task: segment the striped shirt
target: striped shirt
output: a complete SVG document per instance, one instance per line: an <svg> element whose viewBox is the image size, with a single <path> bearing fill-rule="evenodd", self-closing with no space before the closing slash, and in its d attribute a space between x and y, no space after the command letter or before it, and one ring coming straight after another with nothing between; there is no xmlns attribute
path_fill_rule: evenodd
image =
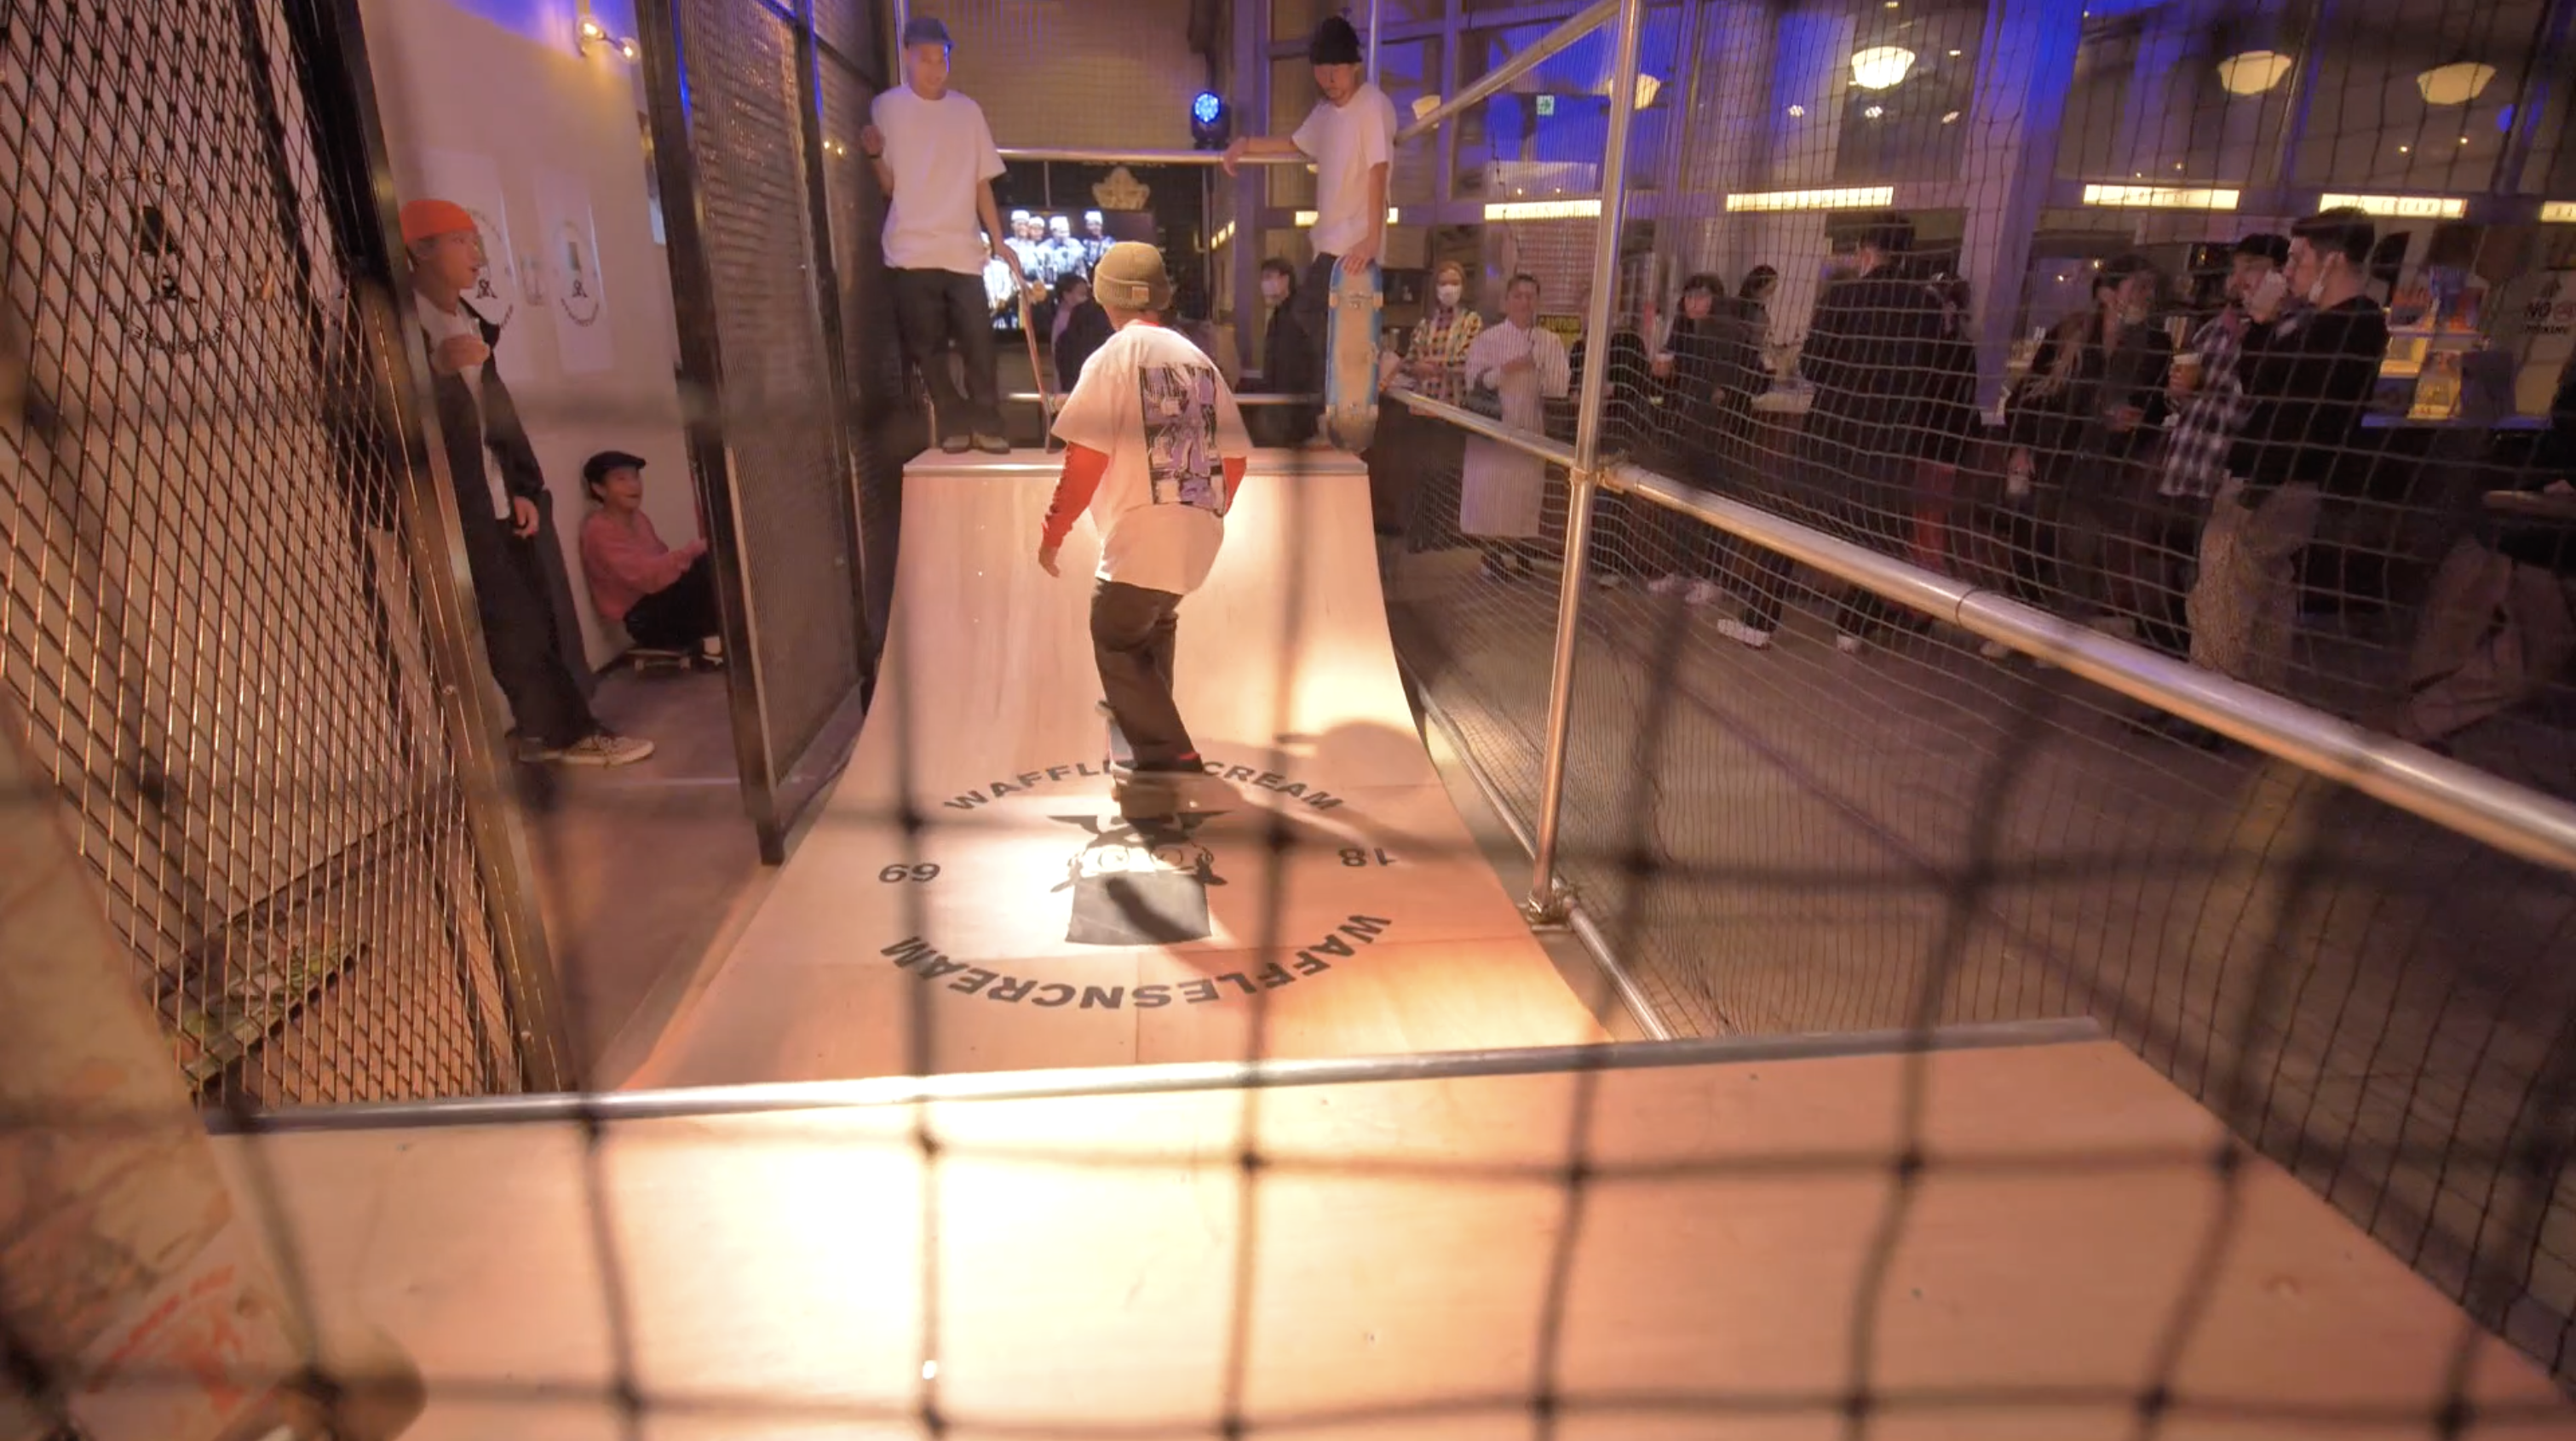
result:
<svg viewBox="0 0 2576 1441"><path fill-rule="evenodd" d="M2168 430L2158 490L2166 497L2205 500L2214 497L2227 476L2230 449L2250 416L2252 404L2237 373L2243 353L2240 328L2230 326L2225 312L2202 324L2190 343L2201 358L2201 379L2197 389L2182 401Z"/></svg>

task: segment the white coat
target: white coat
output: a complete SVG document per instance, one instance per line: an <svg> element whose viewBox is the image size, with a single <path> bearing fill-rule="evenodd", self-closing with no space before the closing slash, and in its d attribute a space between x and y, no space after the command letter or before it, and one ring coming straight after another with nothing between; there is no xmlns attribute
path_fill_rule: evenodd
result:
<svg viewBox="0 0 2576 1441"><path fill-rule="evenodd" d="M1546 328L1522 328L1506 319L1484 329L1469 347L1464 361L1464 381L1469 387L1493 389L1500 395L1503 424L1534 433L1544 432L1544 400L1564 398L1570 390L1570 365L1562 341ZM1465 439L1459 525L1462 532L1476 537L1523 539L1539 536L1544 497L1546 463L1533 454L1471 434ZM1503 366L1526 356L1536 369L1505 374Z"/></svg>

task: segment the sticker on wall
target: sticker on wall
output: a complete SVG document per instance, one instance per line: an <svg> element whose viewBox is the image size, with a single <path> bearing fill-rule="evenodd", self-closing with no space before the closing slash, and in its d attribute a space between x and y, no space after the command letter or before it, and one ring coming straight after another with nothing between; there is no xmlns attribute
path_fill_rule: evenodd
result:
<svg viewBox="0 0 2576 1441"><path fill-rule="evenodd" d="M81 253L96 278L93 305L119 323L125 342L166 355L190 355L217 343L239 311L273 297L278 280L272 272L254 292L211 283L201 246L213 209L205 193L183 175L129 168L90 176L79 190Z"/></svg>
<svg viewBox="0 0 2576 1441"><path fill-rule="evenodd" d="M503 326L503 336L494 351L501 378L514 387L529 381L531 360L525 338L513 336L513 328L524 321L524 298L511 244L499 165L488 156L426 148L421 155L423 195L455 202L474 216L483 244L487 264L463 299L486 320Z"/></svg>
<svg viewBox="0 0 2576 1441"><path fill-rule="evenodd" d="M566 374L594 373L612 369L614 361L613 333L605 299L592 206L585 181L554 170L539 170L536 181L541 243L538 267L557 339L560 364Z"/></svg>

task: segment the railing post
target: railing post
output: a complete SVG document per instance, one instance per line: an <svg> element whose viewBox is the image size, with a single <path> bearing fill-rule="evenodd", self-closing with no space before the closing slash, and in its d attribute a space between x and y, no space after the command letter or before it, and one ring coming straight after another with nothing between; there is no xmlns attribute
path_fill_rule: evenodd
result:
<svg viewBox="0 0 2576 1441"><path fill-rule="evenodd" d="M1536 918L1560 919L1566 909L1556 878L1572 700L1572 675L1587 568L1616 300L1628 173L1628 143L1633 115L1644 0L1622 0L1616 22L1613 71L1601 179L1601 205L1589 307L1584 318L1587 359L1580 392L1574 464L1570 478L1565 544L1543 757L1543 774L1530 893L1526 906Z"/></svg>

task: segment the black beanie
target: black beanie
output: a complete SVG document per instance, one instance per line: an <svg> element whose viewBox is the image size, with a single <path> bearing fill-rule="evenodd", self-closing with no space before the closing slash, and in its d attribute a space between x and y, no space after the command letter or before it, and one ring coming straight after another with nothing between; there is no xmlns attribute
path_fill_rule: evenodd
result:
<svg viewBox="0 0 2576 1441"><path fill-rule="evenodd" d="M1310 44L1310 63L1314 65L1363 64L1363 55L1358 36L1354 28L1346 18L1335 14L1328 17L1317 26Z"/></svg>

